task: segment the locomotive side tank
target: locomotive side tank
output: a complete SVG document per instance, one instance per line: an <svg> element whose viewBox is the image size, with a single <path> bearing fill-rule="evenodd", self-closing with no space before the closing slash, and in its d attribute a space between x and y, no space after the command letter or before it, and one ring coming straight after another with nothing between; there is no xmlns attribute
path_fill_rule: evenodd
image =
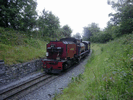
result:
<svg viewBox="0 0 133 100"><path fill-rule="evenodd" d="M47 44L47 50L46 54L47 58L43 60L43 67L45 72L48 73L59 73L61 71L66 69L71 66L71 64L75 63L75 62L79 61L79 57L80 59L81 57L87 55L85 54L89 53L88 49L86 49L86 48L88 44L85 43L78 39L72 38L64 38L60 39L60 41L49 41L51 42Z"/></svg>

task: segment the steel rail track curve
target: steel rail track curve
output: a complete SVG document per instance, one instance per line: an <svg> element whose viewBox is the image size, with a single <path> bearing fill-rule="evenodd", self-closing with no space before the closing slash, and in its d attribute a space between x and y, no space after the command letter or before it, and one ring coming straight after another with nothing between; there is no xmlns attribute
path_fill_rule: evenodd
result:
<svg viewBox="0 0 133 100"><path fill-rule="evenodd" d="M52 78L52 75L40 74L42 75L39 75L27 81L21 83L17 85L4 90L1 90L0 93L0 100L9 100L13 98L13 100L18 99L30 92L41 86L45 83L44 81L49 79ZM43 82L43 84L40 83Z"/></svg>
<svg viewBox="0 0 133 100"><path fill-rule="evenodd" d="M54 80L58 77L64 74L78 65L80 64L74 64L76 65L71 65L73 66L69 68L65 71L58 75L50 75L43 73L37 76L32 78L27 81L24 81L19 84L16 85L2 90L0 90L0 100L17 100L21 98L31 92L48 83L53 80ZM87 55L90 56L92 51ZM80 61L82 62L84 59L84 58ZM86 60L86 57L85 58Z"/></svg>

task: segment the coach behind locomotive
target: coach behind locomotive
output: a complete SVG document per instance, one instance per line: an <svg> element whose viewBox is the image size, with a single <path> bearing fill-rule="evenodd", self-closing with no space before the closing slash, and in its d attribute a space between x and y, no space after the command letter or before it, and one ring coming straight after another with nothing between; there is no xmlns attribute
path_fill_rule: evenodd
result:
<svg viewBox="0 0 133 100"><path fill-rule="evenodd" d="M43 62L43 67L45 72L48 73L59 73L61 71L66 69L72 65L73 63L78 62L79 62L82 57L89 53L90 49L90 42L86 41L88 42L81 42L83 41L78 39L72 38L63 38L61 39L59 40L61 41L49 41L51 42L47 44L47 54L46 52L47 59L44 59Z"/></svg>

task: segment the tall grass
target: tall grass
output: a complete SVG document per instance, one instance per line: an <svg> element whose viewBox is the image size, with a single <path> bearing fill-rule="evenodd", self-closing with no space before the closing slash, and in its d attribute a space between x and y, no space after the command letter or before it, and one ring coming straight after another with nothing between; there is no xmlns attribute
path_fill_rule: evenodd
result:
<svg viewBox="0 0 133 100"><path fill-rule="evenodd" d="M93 54L92 52L91 58L86 65L85 71L83 75L81 76L83 77L78 83L77 81L73 82L66 88L64 90L62 95L58 95L57 98L59 100L105 100L129 100L133 99L133 34L129 34L131 35L125 35L125 36L108 43L104 44L92 44Z"/></svg>
<svg viewBox="0 0 133 100"><path fill-rule="evenodd" d="M0 27L0 60L4 60L5 64L11 65L12 64L22 63L27 61L42 57L46 56L45 55L46 50L45 46L46 48L46 43L47 43L52 40L56 40L56 38L52 38L47 36L48 37L44 36L46 37L40 35L36 32L28 32L18 31L8 28L4 28ZM61 37L60 35L57 39L60 39Z"/></svg>
<svg viewBox="0 0 133 100"><path fill-rule="evenodd" d="M47 38L44 42L44 39L33 38L32 36L29 36L30 32L29 34L24 32L16 31L15 30L2 28L0 26L0 60L4 60L5 64L11 65L12 64L22 63L27 61L42 57L46 56L45 55L46 49Z"/></svg>
<svg viewBox="0 0 133 100"><path fill-rule="evenodd" d="M43 57L45 56L46 42L45 42L38 40L37 40L40 45L40 47L38 48L36 48L30 45L25 46L23 45L17 46L13 46L2 44L0 42L0 59L3 59L5 63L6 64L10 65L12 64L21 63L31 60L38 58Z"/></svg>

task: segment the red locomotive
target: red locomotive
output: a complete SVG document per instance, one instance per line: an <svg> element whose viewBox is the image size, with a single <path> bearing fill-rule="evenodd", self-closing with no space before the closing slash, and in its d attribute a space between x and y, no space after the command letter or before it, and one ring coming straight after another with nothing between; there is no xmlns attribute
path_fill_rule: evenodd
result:
<svg viewBox="0 0 133 100"><path fill-rule="evenodd" d="M61 39L59 40L61 41L49 41L51 42L47 44L47 51L46 53L47 59L44 59L43 62L43 67L45 72L48 73L59 73L59 72L64 70L71 66L73 63L78 62L79 62L81 58L87 55L90 51L90 42L88 41L83 41L83 43L81 39L69 38L63 38Z"/></svg>

